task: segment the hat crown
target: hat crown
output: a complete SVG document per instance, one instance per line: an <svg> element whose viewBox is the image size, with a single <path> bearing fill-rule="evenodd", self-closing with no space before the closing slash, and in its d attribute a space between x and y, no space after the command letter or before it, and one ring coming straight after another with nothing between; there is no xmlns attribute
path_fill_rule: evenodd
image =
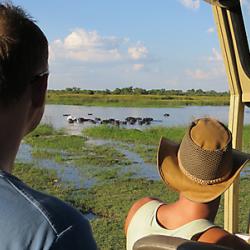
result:
<svg viewBox="0 0 250 250"><path fill-rule="evenodd" d="M228 144L231 139L231 135L227 128L217 120L206 118L202 119L200 119L193 122L191 126L190 132L190 136L192 140L196 145L205 150L211 150L209 151L224 149Z"/></svg>
<svg viewBox="0 0 250 250"><path fill-rule="evenodd" d="M232 154L231 133L223 124L216 120L209 118L205 118L196 120L192 123L182 141L179 148L178 157L180 167L184 174L196 182L203 184L209 184L218 183L226 179L229 175L232 169Z"/></svg>

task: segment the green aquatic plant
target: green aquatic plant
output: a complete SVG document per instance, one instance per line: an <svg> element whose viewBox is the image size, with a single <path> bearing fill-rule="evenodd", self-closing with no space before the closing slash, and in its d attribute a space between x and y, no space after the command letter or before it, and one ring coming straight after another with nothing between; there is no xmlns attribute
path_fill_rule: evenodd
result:
<svg viewBox="0 0 250 250"><path fill-rule="evenodd" d="M48 125L42 125L38 127L37 132L35 130L32 135L25 138L25 142L32 146L32 156L39 159L49 159L59 163L63 163L70 164L74 165L80 168L84 168L90 165L104 167L115 165L122 166L132 164L125 156L125 155L116 150L114 147L107 144L105 145L94 145L87 143L87 138L84 136L68 135L61 131L55 130L52 126Z"/></svg>
<svg viewBox="0 0 250 250"><path fill-rule="evenodd" d="M102 126L91 127L84 129L82 133L87 136L95 138L109 139L119 141L130 143L138 143L148 145L158 145L159 139L163 136L176 141L180 141L183 136L185 132L185 127L154 127L141 130L137 129L119 128L120 127L102 125Z"/></svg>
<svg viewBox="0 0 250 250"><path fill-rule="evenodd" d="M54 171L47 170L36 168L34 164L17 164L14 173L20 178L33 187L44 192L57 196L77 208L83 213L90 212L97 216L90 222L93 228L93 232L100 249L125 249L125 237L123 229L125 218L130 207L136 200L146 196L150 196L157 197L168 203L173 201L177 198L177 194L171 190L161 181L156 181L135 177L136 167L132 166L130 160L122 153L118 151L118 147L122 147L133 152L137 152L147 161L156 164L156 152L158 143L161 135L176 141L180 141L185 131L184 127L165 128L161 127L142 130L144 131L114 128L103 126L92 128L83 131L83 136L72 136L65 134L58 135L56 130L52 129L45 133L39 133L39 136L33 136L30 145L32 144L34 157L47 158L78 167L79 171L84 174L86 178L90 180L95 179L96 181L88 188L75 187L72 183L62 183ZM249 190L250 186L249 175L246 174L241 180L240 185L240 231L244 232L246 229L249 210L250 198ZM100 146L88 143L86 135L97 138L111 139L113 142L108 141L106 144ZM244 150L249 151L250 126L244 127ZM220 209L216 219L216 223L223 226L223 200L222 198Z"/></svg>
<svg viewBox="0 0 250 250"><path fill-rule="evenodd" d="M56 130L53 126L52 124L48 124L44 123L45 124L40 124L37 128L24 138L36 138L40 136L46 136L57 135L61 135L65 133L64 129L60 129Z"/></svg>

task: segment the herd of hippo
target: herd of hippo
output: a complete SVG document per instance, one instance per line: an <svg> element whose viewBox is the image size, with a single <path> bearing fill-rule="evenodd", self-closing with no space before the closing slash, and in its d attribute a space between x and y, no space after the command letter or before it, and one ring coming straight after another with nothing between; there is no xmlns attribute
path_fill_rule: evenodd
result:
<svg viewBox="0 0 250 250"><path fill-rule="evenodd" d="M81 117L77 118L69 114L65 114L62 116L67 116L67 119L68 123L83 123L88 122L94 124L108 124L117 126L124 125L136 125L134 124L143 125L150 125L153 120L154 122L154 119L150 117L144 117L146 118L138 117L126 117L125 120L119 120L111 118L109 119L103 119L96 117L93 119L89 118L85 118ZM163 115L166 117L170 115L167 113ZM93 114L88 114L89 116Z"/></svg>

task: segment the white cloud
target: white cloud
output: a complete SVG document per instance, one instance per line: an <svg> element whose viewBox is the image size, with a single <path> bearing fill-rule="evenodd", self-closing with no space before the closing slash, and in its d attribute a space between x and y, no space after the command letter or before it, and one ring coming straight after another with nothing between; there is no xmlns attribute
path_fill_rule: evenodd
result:
<svg viewBox="0 0 250 250"><path fill-rule="evenodd" d="M133 45L129 38L118 38L114 36L102 36L96 31L87 31L81 28L79 28L74 30L63 39L57 39L52 42L49 47L50 49L50 61L54 61L58 59L68 59L83 62L106 62L131 60L139 60L147 57L148 51L146 47L139 42L137 42Z"/></svg>
<svg viewBox="0 0 250 250"><path fill-rule="evenodd" d="M151 62L148 58L149 51L141 41L133 41L128 37L121 38L113 36L104 36L96 31L88 31L82 28L78 28L73 30L63 37L56 39L50 43L49 47L50 61L50 66L52 74L50 78L50 84L51 88L62 88L73 84L82 88L113 88L117 82L123 82L125 78L142 77L146 74L144 68ZM126 69L128 74L123 74ZM105 87L101 85L106 83Z"/></svg>
<svg viewBox="0 0 250 250"><path fill-rule="evenodd" d="M248 0L240 0L241 4L244 5L249 5L250 3L250 1Z"/></svg>
<svg viewBox="0 0 250 250"><path fill-rule="evenodd" d="M243 9L245 5L246 8L249 15L250 13L250 0L241 0L239 1L241 2Z"/></svg>
<svg viewBox="0 0 250 250"><path fill-rule="evenodd" d="M134 72L135 71L139 71L144 68L144 64L134 64L133 67Z"/></svg>
<svg viewBox="0 0 250 250"><path fill-rule="evenodd" d="M198 9L200 6L200 0L179 0L181 4L187 8L192 9Z"/></svg>
<svg viewBox="0 0 250 250"><path fill-rule="evenodd" d="M223 58L220 52L219 52L214 48L212 48L212 54L208 59L208 61L215 62L222 62L223 60Z"/></svg>
<svg viewBox="0 0 250 250"><path fill-rule="evenodd" d="M87 31L83 29L76 29L63 39L58 39L53 41L50 45L51 60L54 60L58 58L63 58L76 60L81 61L93 61L97 62L106 61L112 61L120 59L121 56L117 48L118 44L122 42L118 38L112 37L102 37L95 31Z"/></svg>
<svg viewBox="0 0 250 250"><path fill-rule="evenodd" d="M67 36L64 40L64 44L66 48L70 49L74 49L87 48L85 47L92 48L96 48L105 47L109 48L116 47L121 41L121 40L113 36L105 37L101 37L95 30L93 31L87 31L83 29L77 28L79 29L76 29Z"/></svg>
<svg viewBox="0 0 250 250"><path fill-rule="evenodd" d="M215 30L214 27L211 27L207 29L207 33L214 33Z"/></svg>
<svg viewBox="0 0 250 250"><path fill-rule="evenodd" d="M193 79L198 80L203 80L208 78L208 73L200 69L191 70L187 69L189 70L186 70L186 74Z"/></svg>
<svg viewBox="0 0 250 250"><path fill-rule="evenodd" d="M203 68L198 68L193 70L187 69L185 73L188 76L192 79L197 80L210 80L222 77L222 76L225 77L226 73L225 74L225 69L223 61L223 58L221 54L216 48L212 48L212 55L207 58L203 63Z"/></svg>
<svg viewBox="0 0 250 250"><path fill-rule="evenodd" d="M146 57L148 53L148 52L147 48L143 45L139 43L138 42L137 46L133 47L129 47L128 49L128 53L131 58L135 60L141 59Z"/></svg>
<svg viewBox="0 0 250 250"><path fill-rule="evenodd" d="M191 69L186 70L185 74L191 78L191 79L198 80L212 80L227 76L226 75L225 70L225 69L223 64L219 64L211 67L205 70L206 69L202 69L198 68L194 70L189 70Z"/></svg>

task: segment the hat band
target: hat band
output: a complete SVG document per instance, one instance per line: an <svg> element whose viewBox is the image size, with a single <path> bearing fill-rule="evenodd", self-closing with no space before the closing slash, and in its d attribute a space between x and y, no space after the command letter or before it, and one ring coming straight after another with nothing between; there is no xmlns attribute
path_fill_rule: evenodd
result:
<svg viewBox="0 0 250 250"><path fill-rule="evenodd" d="M215 182L220 182L222 177L224 180L226 175L227 177L232 170L232 154L231 141L229 140L228 144L224 148L212 150L206 150L204 149L193 141L190 136L190 133L187 133L183 138L179 148L179 159L182 164L183 168L187 171L189 175L193 176L199 180L203 180L208 183L214 183L210 181L219 180Z"/></svg>
<svg viewBox="0 0 250 250"><path fill-rule="evenodd" d="M206 180L198 178L195 176L189 173L184 167L181 161L180 156L180 152L179 150L177 155L178 161L178 163L180 168L184 175L185 175L193 181L202 185L208 185L220 183L227 179L231 173L231 171L229 171L223 176L215 179L207 180L206 178Z"/></svg>

